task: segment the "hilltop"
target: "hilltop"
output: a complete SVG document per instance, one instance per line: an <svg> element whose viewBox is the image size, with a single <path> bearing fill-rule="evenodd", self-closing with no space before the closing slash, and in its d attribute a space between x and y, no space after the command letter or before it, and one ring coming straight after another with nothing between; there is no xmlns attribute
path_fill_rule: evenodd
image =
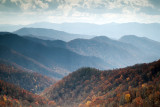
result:
<svg viewBox="0 0 160 107"><path fill-rule="evenodd" d="M68 107L78 106L83 107L93 106L94 107L98 106L102 107L109 106L118 106L126 107L146 106L144 107L158 106L160 103L160 60L152 63L139 64L132 66L124 68L112 70L101 71L97 69L89 68L82 68L65 77L60 81L53 85L49 88L44 91L41 95L53 100L57 103L57 105Z"/></svg>

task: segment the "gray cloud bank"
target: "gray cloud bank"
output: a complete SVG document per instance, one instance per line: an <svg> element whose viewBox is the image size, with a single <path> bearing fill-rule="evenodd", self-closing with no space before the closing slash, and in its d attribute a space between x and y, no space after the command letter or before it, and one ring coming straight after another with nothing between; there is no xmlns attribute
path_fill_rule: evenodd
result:
<svg viewBox="0 0 160 107"><path fill-rule="evenodd" d="M129 22L134 22L151 23L160 22L160 0L1 0L0 3L0 16L1 16L0 20L1 24L11 23L14 24L26 24L35 22L40 21L45 21L61 23L64 22L85 22L101 24L105 23L114 22L122 23Z"/></svg>

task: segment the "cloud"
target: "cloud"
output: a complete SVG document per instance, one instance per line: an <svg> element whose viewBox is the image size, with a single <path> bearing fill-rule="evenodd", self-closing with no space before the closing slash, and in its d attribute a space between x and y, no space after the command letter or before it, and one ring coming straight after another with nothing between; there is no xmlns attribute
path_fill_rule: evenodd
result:
<svg viewBox="0 0 160 107"><path fill-rule="evenodd" d="M0 4L1 2L2 4L6 2L6 0L1 0Z"/></svg>
<svg viewBox="0 0 160 107"><path fill-rule="evenodd" d="M40 0L34 0L36 5L42 8L43 9L49 8L48 7L48 3L46 3Z"/></svg>
<svg viewBox="0 0 160 107"><path fill-rule="evenodd" d="M154 8L154 5L152 4L147 0L58 0L59 4L58 3L58 7L64 7L64 9L61 8L61 11L60 9L58 10L66 14L68 13L74 12L75 10L81 12L97 14L115 13L123 13L128 11L125 11L126 9L131 12L136 13L134 12L139 12L141 8ZM67 11L66 7L69 7ZM67 12L70 10L72 12ZM145 12L144 10L143 12ZM65 12L66 10L66 13Z"/></svg>
<svg viewBox="0 0 160 107"><path fill-rule="evenodd" d="M157 18L160 18L160 0L1 0L0 5L0 11L1 15L7 14L5 19L10 20L9 16L7 19L7 16L12 15L13 12L16 15L11 17L16 17L18 22L20 18L21 19L24 20L28 20L27 22L39 21L43 20L46 21L65 22L63 21L72 22L77 22L75 21L82 22L100 23L117 22L141 22L156 22L154 21L160 22ZM1 17L1 19L3 18L5 17Z"/></svg>
<svg viewBox="0 0 160 107"><path fill-rule="evenodd" d="M148 0L149 2L150 3L156 7L156 8L160 8L160 0Z"/></svg>
<svg viewBox="0 0 160 107"><path fill-rule="evenodd" d="M48 2L52 2L52 0L45 0Z"/></svg>
<svg viewBox="0 0 160 107"><path fill-rule="evenodd" d="M29 11L36 11L42 9L40 10L47 9L49 7L48 2L51 2L53 0L44 0L46 1L42 0L10 0L10 2L14 3L18 6L16 7L20 7L22 10Z"/></svg>
<svg viewBox="0 0 160 107"><path fill-rule="evenodd" d="M46 11L46 9L48 10L57 11L57 10L62 12L65 14L69 13L70 15L73 10L74 11L85 12L98 14L113 13L111 12L116 13L117 10L118 14L120 12L125 12L123 11L127 8L130 11L134 11L134 12L139 10L142 8L154 8L155 2L150 2L153 0L10 0L10 2L14 3L18 6L23 10L27 11L38 11L39 13L39 10ZM5 2L5 0L2 0L2 2ZM67 12L70 11L72 11L71 12ZM14 6L13 9L14 11ZM143 12L145 12L144 10ZM7 7L7 4L6 5Z"/></svg>

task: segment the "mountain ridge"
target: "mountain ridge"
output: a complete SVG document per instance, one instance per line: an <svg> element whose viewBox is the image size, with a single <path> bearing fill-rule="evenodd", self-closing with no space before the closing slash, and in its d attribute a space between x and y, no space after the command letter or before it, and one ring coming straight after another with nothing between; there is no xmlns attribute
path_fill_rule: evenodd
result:
<svg viewBox="0 0 160 107"><path fill-rule="evenodd" d="M38 37L42 39L46 39L46 40L50 38L50 39L54 40L58 40L69 41L77 38L84 37L87 35L74 34L68 33L63 31L51 29L43 28L35 28L29 27L25 27L23 28L22 28L18 30L13 32L14 33L19 35L24 36L32 35L34 37Z"/></svg>
<svg viewBox="0 0 160 107"><path fill-rule="evenodd" d="M160 60L151 63L137 64L136 65L124 68L111 70L107 70L101 71L97 69L91 68L83 68L79 69L76 71L65 77L60 81L50 87L44 91L41 95L46 97L56 102L57 106L67 107L80 106L78 107L99 106L123 106L121 107L132 106L134 107L139 106L158 106L159 103L160 105L160 100L156 99L160 97L160 92L156 89L160 89L159 85L160 71ZM157 94L155 93L159 93L157 96L151 97L152 96ZM153 102L157 101L157 103ZM140 101L141 103L138 102Z"/></svg>
<svg viewBox="0 0 160 107"><path fill-rule="evenodd" d="M2 45L12 49L21 54L32 59L45 66L54 71L54 69L59 69L60 66L60 70L57 70L59 71L54 73L57 73L63 69L67 71L72 71L80 67L87 66L95 66L101 68L105 67L105 63L99 58L94 57L90 56L86 56L80 55L66 48L59 47L46 45L41 42L35 42L37 41L27 39L24 37L19 36L15 34L2 34L0 37L0 45ZM51 45L53 45L60 44L58 43L54 44ZM61 74L59 75L63 75L65 74Z"/></svg>
<svg viewBox="0 0 160 107"><path fill-rule="evenodd" d="M149 24L143 23L136 23L132 22L128 23L111 23L103 24L97 25L99 24L85 23L63 23L59 24L53 23L48 23L50 24L43 22L45 23L34 24L28 25L31 27L37 27L41 26L43 28L52 28L52 29L64 31L70 33L86 35L92 35L96 36L103 35L107 35L111 38L113 38L118 39L124 35L130 35L128 34L143 36L147 37L151 39L160 41L160 38L158 37L160 34L159 30L158 29L160 28L160 24L158 23L147 23ZM51 26L48 26L49 25Z"/></svg>
<svg viewBox="0 0 160 107"><path fill-rule="evenodd" d="M12 31L13 32L21 28L25 27L42 28L53 29L70 33L75 34L87 35L89 36L90 34L90 38L96 36L103 35L107 35L111 38L118 39L124 35L138 35L142 37L144 36L154 40L160 41L159 34L160 36L159 27L160 29L160 24L158 23L136 23L132 22L128 23L112 23L100 24L84 23L56 23L44 22L41 22L37 23L33 23L31 24L18 26L14 25L0 25L1 31ZM8 30L7 29L8 27Z"/></svg>
<svg viewBox="0 0 160 107"><path fill-rule="evenodd" d="M59 47L63 48L68 49L78 54L86 56L93 56L98 57L102 59L106 62L110 64L112 68L123 67L127 66L128 65L132 65L137 63L150 62L159 59L159 55L157 54L160 46L159 45L160 43L156 41L153 41L149 39L143 39L143 37L133 36L136 37L136 41L140 41L140 45L124 41L120 40L122 39L117 40L111 39L105 36L97 36L90 39L79 38L72 40L68 42L64 42L60 40L50 40L46 41L38 40L34 38L28 37L26 37L31 39L29 40L34 40L34 41L42 43L48 46ZM153 47L154 44L158 44L156 47ZM131 41L134 41L134 39L132 40L131 38ZM124 38L125 36L121 37ZM146 50L149 49L149 51ZM142 37L142 41L141 39ZM145 45L145 49L144 47Z"/></svg>

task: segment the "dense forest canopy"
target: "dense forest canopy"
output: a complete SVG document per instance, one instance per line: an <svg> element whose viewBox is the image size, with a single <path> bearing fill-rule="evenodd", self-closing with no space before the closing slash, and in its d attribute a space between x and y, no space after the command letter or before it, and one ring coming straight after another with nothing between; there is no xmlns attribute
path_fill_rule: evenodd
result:
<svg viewBox="0 0 160 107"><path fill-rule="evenodd" d="M89 68L82 68L74 72L68 76L64 78L43 92L42 95L50 99L50 100L54 100L57 104L63 106L72 107L73 105L83 107L93 106L94 107L112 107L123 106L127 107L146 106L144 107L158 106L160 103L160 60L155 62L147 64L139 64L129 67L118 69L113 70L101 71L97 69Z"/></svg>

